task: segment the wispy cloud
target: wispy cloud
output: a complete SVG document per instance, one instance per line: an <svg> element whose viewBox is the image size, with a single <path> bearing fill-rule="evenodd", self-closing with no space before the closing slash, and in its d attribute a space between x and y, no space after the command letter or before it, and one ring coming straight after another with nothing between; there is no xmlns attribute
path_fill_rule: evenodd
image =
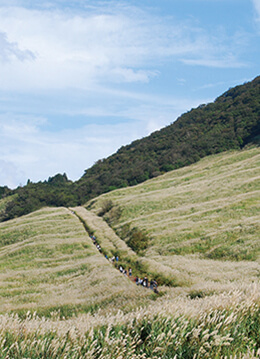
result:
<svg viewBox="0 0 260 359"><path fill-rule="evenodd" d="M119 147L173 122L180 114L199 104L212 100L196 94L199 98L193 98L186 92L191 83L196 80L194 66L200 79L203 69L207 73L206 82L215 80L207 74L213 69L212 74L226 68L241 69L245 65L240 56L247 45L243 30L238 35L232 27L221 28L208 27L195 17L175 16L174 11L166 15L143 5L130 6L137 1L65 0L0 0L0 175L0 184L25 183L28 178L36 182L58 172L66 172L70 178L76 179L97 160L115 152ZM259 3L255 0L256 15L259 20Z"/></svg>
<svg viewBox="0 0 260 359"><path fill-rule="evenodd" d="M219 59L215 58L205 57L206 58L190 59L181 59L183 60L181 61L187 65L197 66L210 67L223 69L226 68L240 68L248 66L243 62L240 62L232 57L227 58L223 59Z"/></svg>
<svg viewBox="0 0 260 359"><path fill-rule="evenodd" d="M257 26L258 24L259 32L260 30L260 1L258 0L252 0L253 6L254 6L255 14L255 19Z"/></svg>
<svg viewBox="0 0 260 359"><path fill-rule="evenodd" d="M0 159L0 181L1 185L8 185L9 188L16 188L20 183L22 186L21 179L26 175L21 171L20 171L16 165L9 161L5 161Z"/></svg>
<svg viewBox="0 0 260 359"><path fill-rule="evenodd" d="M147 130L145 122L142 129L136 122L126 122L114 124L90 125L86 125L78 129L62 130L57 133L53 133L42 130L40 121L36 118L34 122L32 117L29 121L18 116L13 117L9 114L5 114L0 116L1 146L0 173L0 183L8 185L12 187L20 183L25 184L28 178L34 181L38 181L44 179L59 172L67 172L68 176L74 180L78 179L84 172L84 170L94 164L98 159L106 157L110 154L114 153L122 144L126 144L137 138L141 133L146 134Z"/></svg>
<svg viewBox="0 0 260 359"><path fill-rule="evenodd" d="M234 39L227 36L224 40L230 45L224 48L219 45L215 37L191 23L179 23L173 18L163 23L161 18L134 7L124 5L118 6L113 1L108 6L106 2L101 5L93 6L80 13L70 12L65 9L45 10L28 9L17 7L0 8L0 23L3 30L0 41L4 45L1 54L8 60L12 55L15 61L0 69L0 74L2 79L1 86L12 89L62 88L66 87L83 88L91 87L95 83L149 82L151 78L158 75L157 67L166 61L176 61L181 60L186 64L216 67L241 66L234 51L227 61L227 52L230 53ZM35 60L29 63L20 61L28 58ZM11 80L15 77L16 81Z"/></svg>
<svg viewBox="0 0 260 359"><path fill-rule="evenodd" d="M184 111L188 110L192 106L196 107L200 102L195 100L176 99L165 96L143 96L140 103L136 102L143 95L137 93L131 98L131 94L125 93L132 101L126 106L116 108L108 102L101 107L97 104L80 108L69 114L69 109L64 107L63 120L68 116L81 116L94 119L89 124L85 121L77 126L67 129L65 125L55 132L48 130L48 119L43 117L6 113L0 115L1 150L0 161L0 185L6 184L13 187L19 183L25 184L28 178L35 182L45 179L54 174L66 172L69 177L74 180L79 179L85 169L90 167L94 162L115 152L118 148L161 128L172 122ZM109 116L120 119L111 123L106 120ZM105 121L100 121L103 117Z"/></svg>
<svg viewBox="0 0 260 359"><path fill-rule="evenodd" d="M0 32L0 60L5 63L9 62L13 60L23 61L28 60L33 60L37 57L35 55L32 51L26 50L21 50L17 44L17 43L8 41L6 33L2 32Z"/></svg>

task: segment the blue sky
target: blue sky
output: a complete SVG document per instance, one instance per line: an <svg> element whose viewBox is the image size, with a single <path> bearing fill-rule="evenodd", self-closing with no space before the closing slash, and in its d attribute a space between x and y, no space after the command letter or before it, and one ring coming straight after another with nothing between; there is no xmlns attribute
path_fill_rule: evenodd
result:
<svg viewBox="0 0 260 359"><path fill-rule="evenodd" d="M28 178L34 182L47 179L57 173L66 173L71 180L79 179L87 169L99 159L109 156L122 146L145 136L175 121L178 116L200 104L210 102L229 88L253 79L259 74L260 54L260 0L165 0L91 1L85 0L63 1L0 0L0 186L7 185L12 188L26 183Z"/></svg>

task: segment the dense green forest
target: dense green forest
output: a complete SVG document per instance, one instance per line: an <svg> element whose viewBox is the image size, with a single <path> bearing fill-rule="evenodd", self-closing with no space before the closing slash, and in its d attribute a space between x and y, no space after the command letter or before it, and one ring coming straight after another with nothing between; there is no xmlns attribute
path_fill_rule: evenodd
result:
<svg viewBox="0 0 260 359"><path fill-rule="evenodd" d="M54 176L43 182L35 183L28 181L27 185L12 191L4 187L0 187L0 198L7 197L14 194L7 203L5 208L0 215L0 220L7 220L30 212L45 206L70 206L79 205L96 196L114 189L135 185L171 170L191 164L208 155L232 149L239 149L252 142L259 144L260 140L260 76L252 81L236 87L229 90L219 97L212 103L200 106L182 115L172 124L142 139L133 142L129 145L121 147L116 153L105 159L100 160L93 166L85 171L84 176L74 183L68 180L66 174Z"/></svg>
<svg viewBox="0 0 260 359"><path fill-rule="evenodd" d="M11 194L12 193L12 189L11 191L7 186L1 187L0 185L0 198L6 197L7 196Z"/></svg>

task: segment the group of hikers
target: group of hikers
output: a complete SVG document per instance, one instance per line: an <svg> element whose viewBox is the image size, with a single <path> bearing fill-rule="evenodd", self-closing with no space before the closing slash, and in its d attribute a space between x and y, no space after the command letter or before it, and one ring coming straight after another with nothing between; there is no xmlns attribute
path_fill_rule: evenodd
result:
<svg viewBox="0 0 260 359"><path fill-rule="evenodd" d="M157 280L152 280L149 282L147 277L141 278L137 277L137 275L134 279L132 276L132 268L129 267L128 272L122 265L118 265L119 260L119 256L114 256L110 258L106 255L105 254L105 258L109 260L112 264L115 264L115 267L124 275L129 278L137 284L135 285L140 285L146 288L148 288L152 290L156 293L158 293L158 285L156 281ZM96 238L93 234L89 237L92 239L93 243L99 251L101 253L102 253L102 249L101 247L96 240Z"/></svg>
<svg viewBox="0 0 260 359"><path fill-rule="evenodd" d="M138 285L142 285L144 287L149 288L155 292L156 293L158 293L158 285L156 281L157 280L152 280L149 282L147 278L148 277L140 278L136 277L135 280L136 284Z"/></svg>
<svg viewBox="0 0 260 359"><path fill-rule="evenodd" d="M96 238L93 234L90 238L92 239L93 243L100 252L102 252L102 250L101 246L97 243Z"/></svg>

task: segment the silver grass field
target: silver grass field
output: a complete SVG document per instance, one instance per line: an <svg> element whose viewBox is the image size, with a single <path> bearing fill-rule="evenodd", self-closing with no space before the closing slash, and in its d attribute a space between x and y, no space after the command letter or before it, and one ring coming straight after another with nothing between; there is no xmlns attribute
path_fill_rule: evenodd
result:
<svg viewBox="0 0 260 359"><path fill-rule="evenodd" d="M23 217L0 224L0 358L183 358L260 358L260 240L260 149L253 147L242 151L233 151L208 157L191 166L170 172L139 185L110 192L92 200L83 207L71 208L45 208ZM110 258L118 254L123 266L132 266L134 276L142 274L159 280L159 294L135 284L117 270ZM128 237L124 240L118 235L126 228L137 228L150 238L147 248L138 253L128 246ZM101 216L100 212L108 200L113 204L113 208ZM94 234L102 249L101 254L90 239L90 233ZM121 215L115 216L115 209Z"/></svg>

